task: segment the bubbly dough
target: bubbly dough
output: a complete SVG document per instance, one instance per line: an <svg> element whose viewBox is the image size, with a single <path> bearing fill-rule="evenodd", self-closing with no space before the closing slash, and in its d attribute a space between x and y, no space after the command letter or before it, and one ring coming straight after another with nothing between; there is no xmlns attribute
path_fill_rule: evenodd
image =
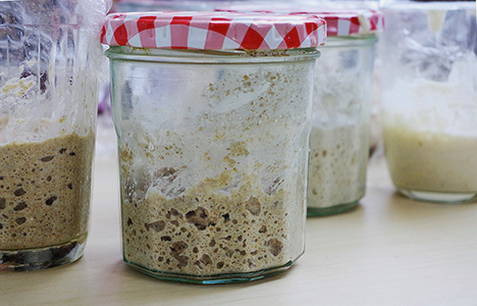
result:
<svg viewBox="0 0 477 306"><path fill-rule="evenodd" d="M62 244L86 235L91 188L91 167L94 142L94 138L92 134L82 137L75 134L71 134L38 143L25 143L0 146L0 250L12 250L38 248Z"/></svg>

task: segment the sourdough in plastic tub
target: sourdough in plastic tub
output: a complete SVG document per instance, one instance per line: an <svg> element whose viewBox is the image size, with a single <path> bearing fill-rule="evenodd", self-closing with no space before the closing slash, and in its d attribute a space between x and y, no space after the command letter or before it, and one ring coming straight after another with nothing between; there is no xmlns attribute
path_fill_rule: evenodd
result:
<svg viewBox="0 0 477 306"><path fill-rule="evenodd" d="M58 1L53 4L19 0L0 2L0 20L4 35L0 35L0 53L8 55L0 58L0 270L30 270L41 269L73 262L82 256L86 238L91 188L91 169L94 147L94 138L97 95L97 85L93 59L100 55L96 36L99 32L99 22L106 12L106 4L102 1Z"/></svg>
<svg viewBox="0 0 477 306"><path fill-rule="evenodd" d="M392 180L399 191L406 196L419 200L435 202L456 203L476 201L477 183L475 176L477 165L477 127L475 119L477 115L477 25L475 3L463 2L441 3L437 4L404 2L387 6L384 11L388 21L383 43L383 72L384 80L383 97L384 111L383 120L386 157Z"/></svg>

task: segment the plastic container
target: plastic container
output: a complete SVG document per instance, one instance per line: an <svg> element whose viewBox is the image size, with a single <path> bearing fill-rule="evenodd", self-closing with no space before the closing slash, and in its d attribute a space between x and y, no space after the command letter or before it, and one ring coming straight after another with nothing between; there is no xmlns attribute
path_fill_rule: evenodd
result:
<svg viewBox="0 0 477 306"><path fill-rule="evenodd" d="M475 2L429 3L404 2L390 5L384 8L387 26L383 41L383 100L384 108L383 121L386 158L393 182L401 193L413 199L435 202L456 203L472 201L476 200L477 188L476 170L477 166L477 66L477 30Z"/></svg>
<svg viewBox="0 0 477 306"><path fill-rule="evenodd" d="M125 262L144 273L160 279L205 284L225 283L256 280L287 269L303 254L304 247L305 205L306 178L314 67L318 52L315 47L322 42L325 35L324 22L317 17L283 16L265 17L223 13L175 13L151 15L144 13L111 15L106 24L103 42L112 46L107 53L111 60L113 93L113 116L119 140L122 210L123 254ZM122 36L124 27L146 29L132 37Z"/></svg>
<svg viewBox="0 0 477 306"><path fill-rule="evenodd" d="M160 10L181 11L187 10L194 11L203 11L213 9L216 4L222 2L222 0L183 0L179 1L171 0L115 0L112 10L114 12L133 12L156 11Z"/></svg>
<svg viewBox="0 0 477 306"><path fill-rule="evenodd" d="M0 270L32 270L46 268L73 262L82 256L87 234L91 184L91 165L93 160L97 91L95 60L101 53L97 38L107 6L104 1L62 1L39 3L35 1L0 1Z"/></svg>

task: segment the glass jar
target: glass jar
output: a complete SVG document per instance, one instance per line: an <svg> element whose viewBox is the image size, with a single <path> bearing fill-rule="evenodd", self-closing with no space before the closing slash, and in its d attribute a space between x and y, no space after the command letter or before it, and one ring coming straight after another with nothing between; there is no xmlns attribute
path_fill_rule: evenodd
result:
<svg viewBox="0 0 477 306"><path fill-rule="evenodd" d="M399 191L410 198L434 202L456 203L476 200L477 191L477 123L477 29L475 7L475 2L454 2L450 3L407 3L390 5L384 9L387 24L383 42L383 71L384 137L387 162L393 182Z"/></svg>
<svg viewBox="0 0 477 306"><path fill-rule="evenodd" d="M363 10L350 9L346 10L312 11L305 14L315 14L327 20L327 44L321 48L322 58L317 64L314 90L312 128L310 139L310 150L307 211L308 217L332 215L350 211L358 205L366 190L366 172L370 149L370 118L373 95L373 85L376 33L382 28L383 18L379 12L372 10Z"/></svg>
<svg viewBox="0 0 477 306"><path fill-rule="evenodd" d="M0 270L30 270L41 269L73 262L82 256L86 241L91 182L91 167L93 155L97 96L97 84L95 76L95 59L102 53L97 41L101 19L105 16L106 6L103 1L59 1L40 4L35 1L0 1L0 234Z"/></svg>
<svg viewBox="0 0 477 306"><path fill-rule="evenodd" d="M123 252L125 262L144 273L160 279L206 284L224 283L257 280L289 268L304 252L306 178L314 67L318 52L315 47L278 50L215 49L211 50L133 48L129 46L113 46L106 52L111 61L113 92L113 116L118 136L121 180ZM248 21L258 28L262 19L243 17L239 14L212 13L231 20L229 27ZM164 13L154 17L161 22L173 13ZM207 29L209 25L206 19L197 26ZM127 13L124 19L131 20L135 16ZM278 21L273 17L267 20L271 24Z"/></svg>
<svg viewBox="0 0 477 306"><path fill-rule="evenodd" d="M369 154L370 111L371 107L373 73L376 37L372 34L363 36L329 37L326 46L321 48L322 58L317 63L315 82L313 112L312 130L310 138L310 151L307 216L321 216L342 213L355 208L365 193L366 187L366 173Z"/></svg>

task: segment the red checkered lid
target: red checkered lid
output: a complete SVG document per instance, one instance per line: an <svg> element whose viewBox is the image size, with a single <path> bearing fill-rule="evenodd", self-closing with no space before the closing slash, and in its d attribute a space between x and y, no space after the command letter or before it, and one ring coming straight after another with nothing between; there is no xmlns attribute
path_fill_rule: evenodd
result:
<svg viewBox="0 0 477 306"><path fill-rule="evenodd" d="M327 37L347 36L371 34L382 30L384 24L383 19L383 15L378 11L369 9L353 10L323 11L319 10L303 11L294 11L285 9L281 9L277 11L263 10L250 10L245 7L237 10L223 9L217 9L217 11L234 13L242 13L246 12L260 14L288 14L296 16L297 15L314 15L325 19L327 24ZM253 6L249 6L249 8L253 8Z"/></svg>
<svg viewBox="0 0 477 306"><path fill-rule="evenodd" d="M324 43L326 36L326 24L324 20L316 16L306 15L249 14L243 13L217 12L153 12L149 13L121 13L108 15L101 34L101 43L111 46L127 46L141 48L198 49L203 50L232 50L236 49L261 50L290 49L316 47Z"/></svg>
<svg viewBox="0 0 477 306"><path fill-rule="evenodd" d="M327 36L343 36L362 35L371 34L382 30L384 25L383 16L379 11L373 10L354 10L352 11L334 11L300 12L290 13L293 15L314 14L326 20L327 26Z"/></svg>

